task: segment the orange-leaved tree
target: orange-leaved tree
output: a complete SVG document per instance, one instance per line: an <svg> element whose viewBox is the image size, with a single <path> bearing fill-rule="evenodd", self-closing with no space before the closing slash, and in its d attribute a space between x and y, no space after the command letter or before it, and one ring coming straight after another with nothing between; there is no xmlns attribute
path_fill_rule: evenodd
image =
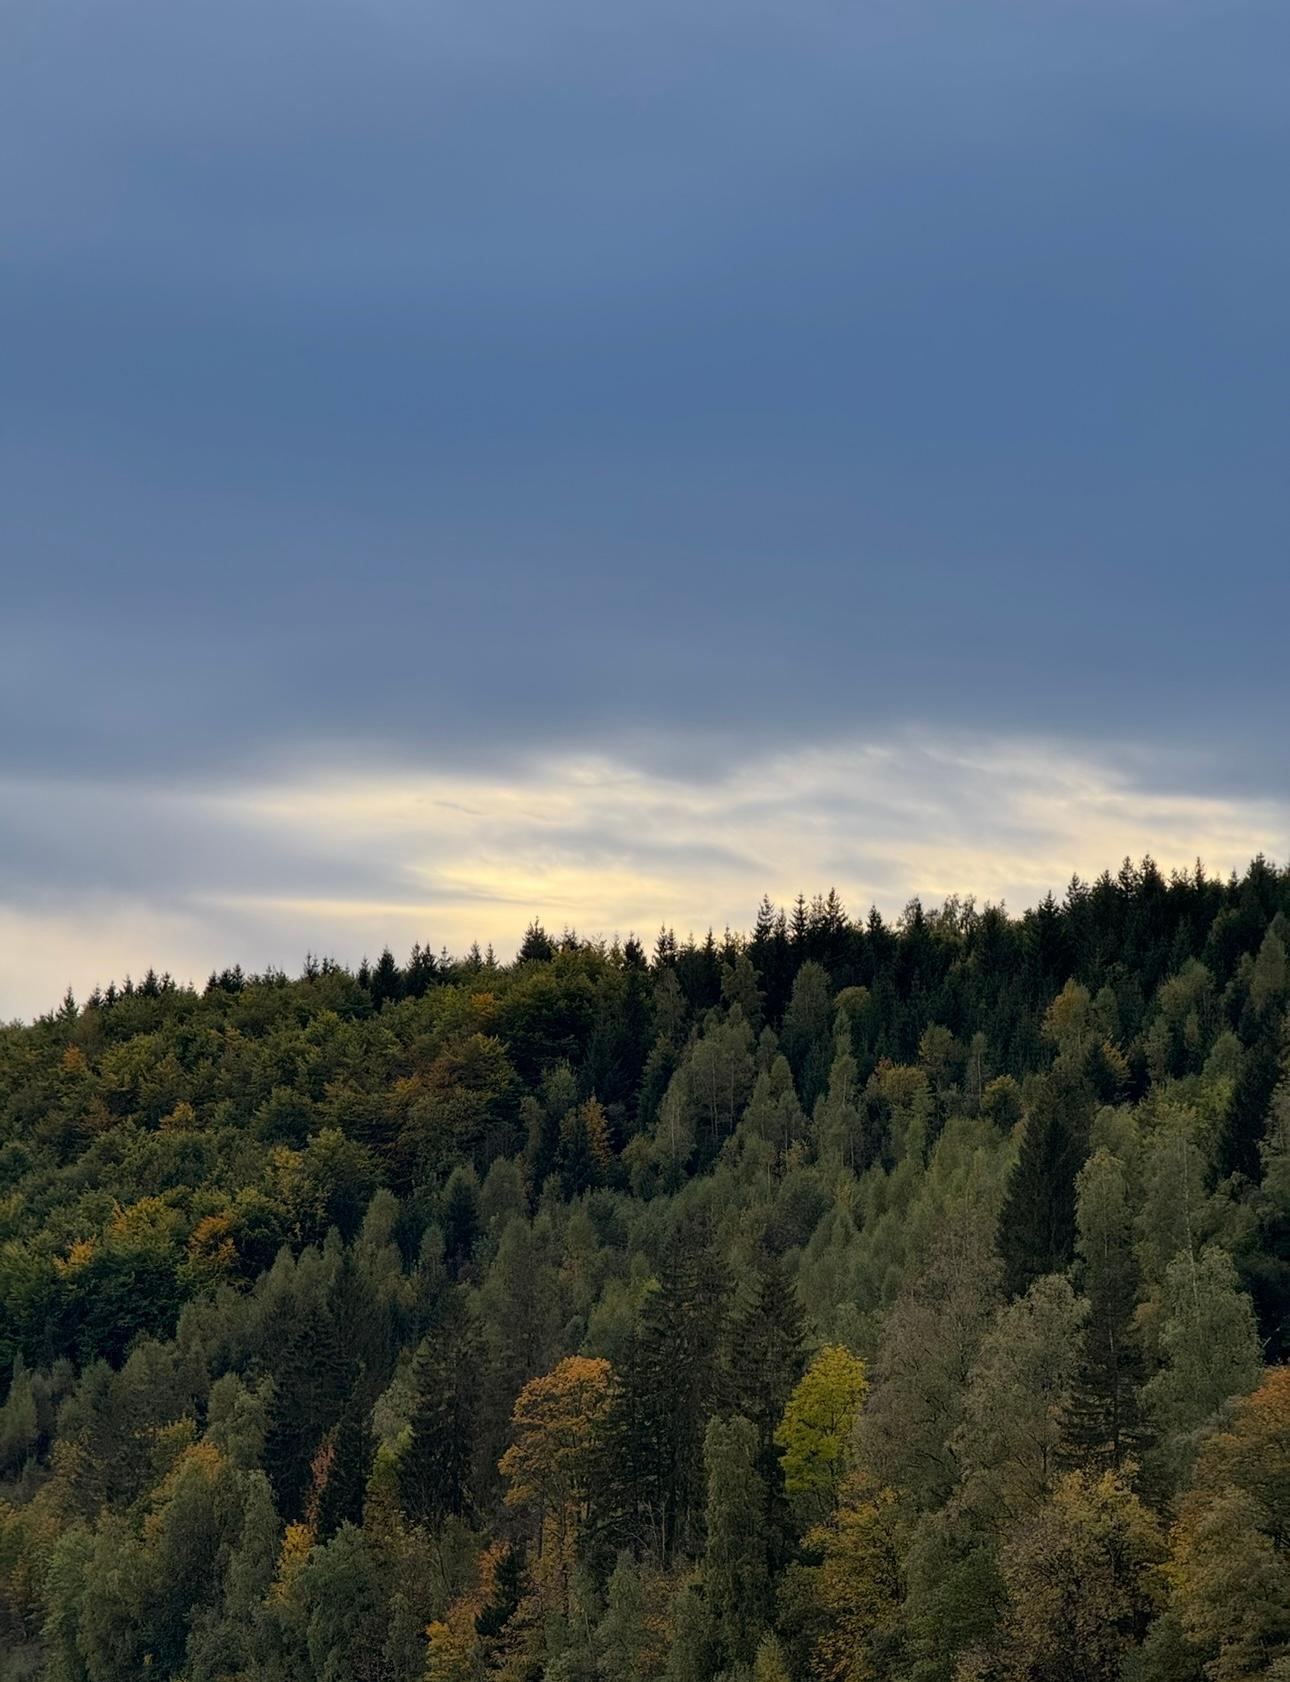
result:
<svg viewBox="0 0 1290 1682"><path fill-rule="evenodd" d="M512 1410L512 1442L499 1463L508 1484L506 1503L530 1513L539 1557L534 1575L539 1595L566 1609L578 1538L586 1519L589 1490L600 1430L608 1416L614 1385L613 1369L605 1359L572 1356L561 1360L551 1372L533 1379L523 1387Z"/></svg>

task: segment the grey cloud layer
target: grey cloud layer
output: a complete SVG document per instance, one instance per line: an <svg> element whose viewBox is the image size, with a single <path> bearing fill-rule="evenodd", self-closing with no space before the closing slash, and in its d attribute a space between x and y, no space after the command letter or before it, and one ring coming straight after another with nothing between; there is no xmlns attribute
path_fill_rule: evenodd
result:
<svg viewBox="0 0 1290 1682"><path fill-rule="evenodd" d="M18 0L0 114L10 231L0 289L7 323L4 552L11 560L0 639L6 763L173 776L200 764L224 769L345 737L412 759L520 755L636 732L675 744L691 729L778 740L949 718L999 731L1240 741L1233 762L1252 790L1280 775L1281 623L1290 604L1283 438L1290 377L1290 223L1270 215L1290 159L1290 121L1274 66L1290 44L1285 8L1265 4L1093 5L645 7L378 4L99 7Z"/></svg>

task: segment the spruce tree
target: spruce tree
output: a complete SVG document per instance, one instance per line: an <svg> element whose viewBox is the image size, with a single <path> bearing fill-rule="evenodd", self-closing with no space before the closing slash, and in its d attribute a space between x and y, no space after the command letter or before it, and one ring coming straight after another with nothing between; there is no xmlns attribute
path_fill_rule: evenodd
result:
<svg viewBox="0 0 1290 1682"><path fill-rule="evenodd" d="M470 1260L480 1232L478 1181L473 1169L468 1163L454 1169L445 1188L442 1213L442 1223L444 1242L444 1259L455 1279Z"/></svg>
<svg viewBox="0 0 1290 1682"><path fill-rule="evenodd" d="M693 1226L677 1234L655 1290L646 1298L634 1344L619 1376L619 1388L607 1430L616 1464L611 1502L620 1532L638 1544L643 1536L665 1562L696 1533L704 1503L703 1442L708 1422L725 1402L728 1380L721 1354L730 1278L702 1229Z"/></svg>
<svg viewBox="0 0 1290 1682"><path fill-rule="evenodd" d="M327 1434L315 1458L316 1534L320 1542L328 1540L346 1523L357 1525L362 1523L364 1495L376 1447L370 1419L370 1396L367 1384L361 1379L354 1387L336 1424Z"/></svg>
<svg viewBox="0 0 1290 1682"><path fill-rule="evenodd" d="M374 1007L378 1010L387 1002L396 1002L403 996L404 978L388 946L383 949L371 977L370 990Z"/></svg>
<svg viewBox="0 0 1290 1682"><path fill-rule="evenodd" d="M1036 1278L1064 1270L1072 1259L1075 1235L1075 1178L1079 1165L1076 1146L1063 1115L1057 1107L1044 1107L1032 1111L1026 1121L1019 1155L1011 1174L999 1224L999 1249L1004 1271L1004 1288L1009 1296L1021 1296Z"/></svg>
<svg viewBox="0 0 1290 1682"><path fill-rule="evenodd" d="M727 1419L715 1418L707 1426L704 1443L706 1494L703 1584L714 1641L727 1666L751 1664L767 1621L770 1584L764 1533L766 1490L758 1471L761 1450L757 1426L739 1414Z"/></svg>
<svg viewBox="0 0 1290 1682"><path fill-rule="evenodd" d="M553 958L555 947L536 917L528 927L518 954L518 961L522 963L532 961L548 961Z"/></svg>
<svg viewBox="0 0 1290 1682"><path fill-rule="evenodd" d="M438 966L432 951L428 946L422 947L419 943L414 946L404 973L404 984L406 995L411 998L422 998L436 981Z"/></svg>
<svg viewBox="0 0 1290 1682"><path fill-rule="evenodd" d="M444 1298L437 1321L417 1351L412 1370L414 1402L410 1419L411 1437L400 1467L400 1491L409 1517L433 1527L450 1515L468 1515L474 1507L477 1448L482 1424L477 1396L483 1362L480 1340L472 1316L458 1291Z"/></svg>
<svg viewBox="0 0 1290 1682"><path fill-rule="evenodd" d="M1077 1181L1076 1281L1089 1305L1066 1424L1066 1437L1079 1458L1101 1468L1118 1468L1128 1454L1138 1456L1149 1438L1140 1410L1138 1392L1145 1377L1143 1355L1133 1322L1141 1287L1124 1171L1120 1160L1102 1148L1083 1167Z"/></svg>
<svg viewBox="0 0 1290 1682"><path fill-rule="evenodd" d="M264 1450L264 1465L272 1483L278 1510L287 1522L302 1519L311 1482L313 1460L325 1438L339 1418L354 1381L354 1366L340 1346L335 1316L323 1304L302 1316L295 1324L273 1369L274 1383Z"/></svg>
<svg viewBox="0 0 1290 1682"><path fill-rule="evenodd" d="M791 1520L780 1462L782 1454L774 1439L789 1399L805 1368L803 1319L797 1293L781 1261L775 1258L762 1261L748 1300L733 1319L730 1334L730 1400L736 1411L751 1423L757 1434L756 1468L766 1496L765 1531L769 1558L776 1569L785 1562L792 1541Z"/></svg>

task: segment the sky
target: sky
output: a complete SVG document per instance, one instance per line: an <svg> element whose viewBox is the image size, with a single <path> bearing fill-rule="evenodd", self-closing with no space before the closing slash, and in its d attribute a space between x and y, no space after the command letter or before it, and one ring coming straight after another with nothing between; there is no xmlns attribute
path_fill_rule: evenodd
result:
<svg viewBox="0 0 1290 1682"><path fill-rule="evenodd" d="M853 912L968 892L1018 909L1129 854L1223 870L1290 854L1287 649L1290 618L1290 8L1278 0L601 0L5 0L0 48L0 1021L154 965L188 980L238 960L247 968L491 941L507 956L533 916L592 935L749 926L759 899L837 888Z"/></svg>

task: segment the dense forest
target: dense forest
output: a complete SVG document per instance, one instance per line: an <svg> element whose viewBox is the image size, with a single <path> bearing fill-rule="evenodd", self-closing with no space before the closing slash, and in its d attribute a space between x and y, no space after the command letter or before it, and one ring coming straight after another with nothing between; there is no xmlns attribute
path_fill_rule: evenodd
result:
<svg viewBox="0 0 1290 1682"><path fill-rule="evenodd" d="M152 974L0 1031L0 1678L68 1682L638 1682L1249 1682L1290 1676L1290 872L1257 859L1240 880L1129 865L1019 916L958 901L853 922L835 895L760 910L752 934L610 945L530 928L515 963L417 950L351 970L311 958L299 977L228 971L196 990Z"/></svg>

